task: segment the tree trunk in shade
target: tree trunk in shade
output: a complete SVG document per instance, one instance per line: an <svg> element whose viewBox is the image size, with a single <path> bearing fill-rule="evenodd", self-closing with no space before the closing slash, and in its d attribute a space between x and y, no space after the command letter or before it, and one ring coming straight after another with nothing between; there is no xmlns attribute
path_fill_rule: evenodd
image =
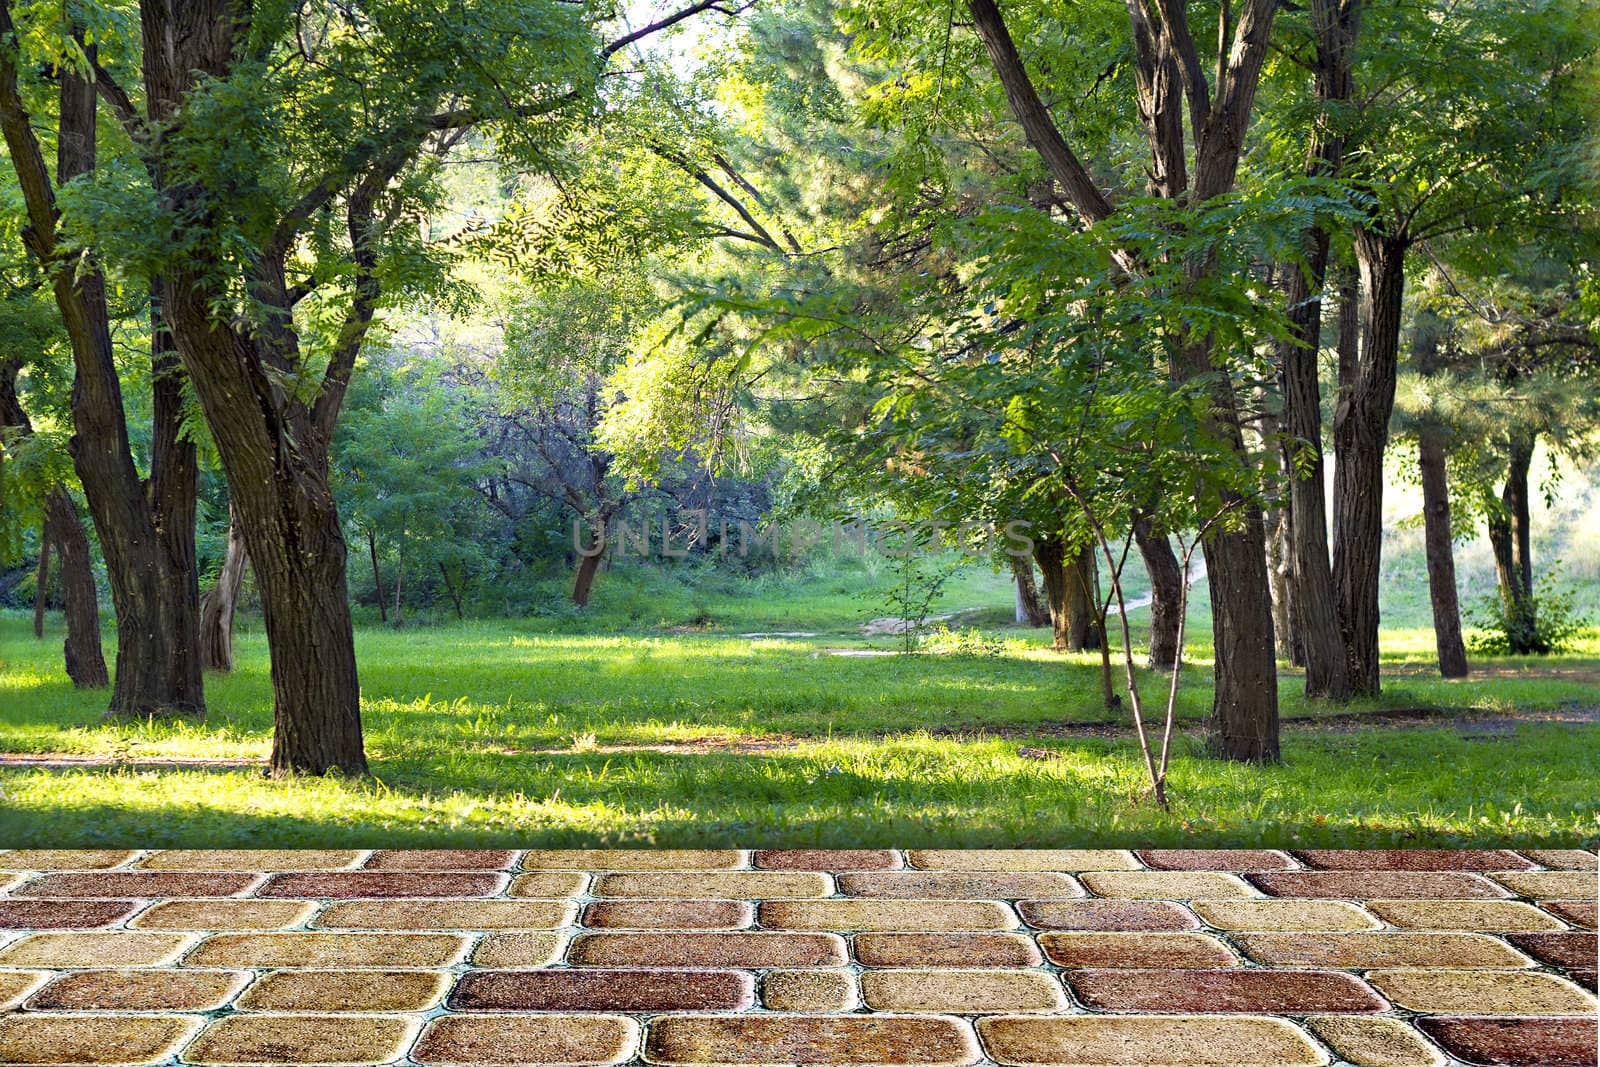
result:
<svg viewBox="0 0 1600 1067"><path fill-rule="evenodd" d="M57 487L46 499L47 529L50 540L56 545L67 634L63 648L66 673L78 688L101 688L110 685L110 677L103 653L96 585L90 544L71 495L63 487Z"/></svg>
<svg viewBox="0 0 1600 1067"><path fill-rule="evenodd" d="M1166 534L1159 530L1148 515L1141 514L1134 521L1133 532L1151 584L1152 597L1149 648L1149 667L1154 670L1170 671L1177 662L1180 603L1182 599L1184 578L1180 562Z"/></svg>
<svg viewBox="0 0 1600 1067"><path fill-rule="evenodd" d="M33 611L33 628L36 639L42 639L44 635L44 627L47 608L49 570L51 547L47 527L41 526L39 542L39 552L35 576L35 591Z"/></svg>
<svg viewBox="0 0 1600 1067"><path fill-rule="evenodd" d="M1041 599L1032 561L1024 556L1008 556L1007 560L1012 573L1016 595L1017 614L1016 621L1032 627L1042 627L1050 624L1049 611Z"/></svg>
<svg viewBox="0 0 1600 1067"><path fill-rule="evenodd" d="M1464 645L1454 562L1445 448L1441 436L1436 429L1425 427L1419 435L1419 465L1422 482L1426 562L1440 673L1445 678L1466 677L1469 669Z"/></svg>

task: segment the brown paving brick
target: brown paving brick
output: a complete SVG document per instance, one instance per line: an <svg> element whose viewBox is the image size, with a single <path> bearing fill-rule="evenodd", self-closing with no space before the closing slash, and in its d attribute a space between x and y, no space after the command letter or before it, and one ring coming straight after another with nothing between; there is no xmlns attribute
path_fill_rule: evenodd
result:
<svg viewBox="0 0 1600 1067"><path fill-rule="evenodd" d="M437 1018L423 1033L410 1057L424 1064L614 1064L630 1059L638 1043L639 1024L625 1017L597 1015L462 1015Z"/></svg>
<svg viewBox="0 0 1600 1067"><path fill-rule="evenodd" d="M1597 986L1597 981L1600 977L1595 968L1585 970L1575 970L1569 971L1567 976L1576 984L1587 989L1592 993L1600 992L1600 986Z"/></svg>
<svg viewBox="0 0 1600 1067"><path fill-rule="evenodd" d="M631 899L596 901L585 908L582 921L585 926L597 928L642 929L737 929L748 926L754 922L754 906L746 901L722 900L663 900Z"/></svg>
<svg viewBox="0 0 1600 1067"><path fill-rule="evenodd" d="M49 972L39 971L0 971L0 1011L11 1008L22 1001L24 997L40 985L51 976Z"/></svg>
<svg viewBox="0 0 1600 1067"><path fill-rule="evenodd" d="M857 961L866 966L881 967L1027 967L1039 965L1043 960L1032 938L1010 933L962 932L940 932L936 933L863 933L855 936L853 944Z"/></svg>
<svg viewBox="0 0 1600 1067"><path fill-rule="evenodd" d="M406 899L342 901L332 904L315 919L314 925L320 929L458 930L471 931L515 929L554 929L570 925L577 914L577 904L562 900L509 900L410 898Z"/></svg>
<svg viewBox="0 0 1600 1067"><path fill-rule="evenodd" d="M1503 898L1511 895L1480 874L1454 871L1304 871L1251 873L1245 876L1263 891L1279 897L1336 898L1357 900L1368 898L1397 899L1438 898L1443 899L1484 899Z"/></svg>
<svg viewBox="0 0 1600 1067"><path fill-rule="evenodd" d="M1564 929L1559 922L1530 905L1519 901L1493 900L1459 901L1429 900L1370 900L1365 902L1368 908L1391 925L1402 928L1481 931L1526 931Z"/></svg>
<svg viewBox="0 0 1600 1067"><path fill-rule="evenodd" d="M30 1010L205 1011L221 1007L245 984L249 976L238 971L143 969L139 970L86 970L61 975L29 999L27 1006Z"/></svg>
<svg viewBox="0 0 1600 1067"><path fill-rule="evenodd" d="M0 853L0 871L97 870L111 868L127 861L136 854L131 850L12 850Z"/></svg>
<svg viewBox="0 0 1600 1067"><path fill-rule="evenodd" d="M921 1016L822 1016L748 1015L744 1016L672 1016L654 1021L647 1034L645 1056L649 1062L664 1064L907 1064L950 1065L975 1063L980 1053L968 1025L956 1019Z"/></svg>
<svg viewBox="0 0 1600 1067"><path fill-rule="evenodd" d="M577 936L568 952L568 961L576 965L626 967L798 967L839 966L846 962L845 941L836 934L761 932L693 933L630 933L602 932Z"/></svg>
<svg viewBox="0 0 1600 1067"><path fill-rule="evenodd" d="M1355 976L1335 971L1236 969L1093 969L1068 971L1064 977L1080 1001L1090 1009L1124 1012L1245 1013L1303 1014L1313 1012L1373 1012L1387 1010L1388 1004Z"/></svg>
<svg viewBox="0 0 1600 1067"><path fill-rule="evenodd" d="M1346 933L1280 932L1255 932L1234 934L1233 941L1255 962L1277 965L1350 968L1410 967L1470 967L1515 968L1528 966L1527 959L1497 939L1483 934L1444 932L1382 932Z"/></svg>
<svg viewBox="0 0 1600 1067"><path fill-rule="evenodd" d="M1312 1016L1305 1021L1315 1034L1334 1049L1340 1059L1357 1067L1440 1067L1446 1062L1443 1054L1407 1023L1396 1018L1345 1015Z"/></svg>
<svg viewBox="0 0 1600 1067"><path fill-rule="evenodd" d="M1043 933L1038 936L1039 945L1048 959L1061 966L1100 968L1211 968L1233 966L1239 962L1228 947L1214 937L1199 933L1096 932L1092 933Z"/></svg>
<svg viewBox="0 0 1600 1067"><path fill-rule="evenodd" d="M862 999L868 1008L878 1011L959 1013L1000 1013L1059 1010L1068 1004L1060 983L1050 974L1028 970L904 969L866 971L860 977Z"/></svg>
<svg viewBox="0 0 1600 1067"><path fill-rule="evenodd" d="M1499 1065L1506 1067L1591 1067L1596 1061L1597 1024L1595 1018L1511 1018L1435 1016L1418 1020L1419 1027L1451 1054L1470 1064Z"/></svg>
<svg viewBox="0 0 1600 1067"><path fill-rule="evenodd" d="M1337 849L1333 850L1296 850L1295 855L1312 868L1329 870L1392 871L1511 871L1530 868L1534 865L1513 852L1500 850L1411 849L1389 850Z"/></svg>
<svg viewBox="0 0 1600 1067"><path fill-rule="evenodd" d="M23 895L39 897L100 898L137 897L153 898L168 897L229 897L241 895L261 880L259 875L246 873L152 871L106 871L102 872L70 872L46 874L32 880L24 886Z"/></svg>
<svg viewBox="0 0 1600 1067"><path fill-rule="evenodd" d="M1240 1064L1272 1064L1276 1067L1312 1067L1326 1063L1326 1058L1295 1025L1281 1019L1245 1016L1073 1016L994 1017L978 1020L977 1029L992 1059L1006 1065L1096 1065L1100 1067L1200 1067L1233 1067Z"/></svg>
<svg viewBox="0 0 1600 1067"><path fill-rule="evenodd" d="M773 1011L817 1014L853 1010L858 1004L855 977L847 972L832 970L774 970L764 973L761 982L762 1006Z"/></svg>
<svg viewBox="0 0 1600 1067"><path fill-rule="evenodd" d="M744 866L745 854L736 850L692 850L623 849L619 850L529 850L521 857L520 868L527 870L572 870L581 871L628 870L670 871L735 869Z"/></svg>
<svg viewBox="0 0 1600 1067"><path fill-rule="evenodd" d="M1029 925L1045 929L1101 931L1174 931L1198 928L1199 923L1195 916L1179 904L1163 901L1113 899L1091 899L1087 900L1020 901L1017 906L1020 914Z"/></svg>
<svg viewBox="0 0 1600 1067"><path fill-rule="evenodd" d="M1595 852L1576 849L1556 850L1534 850L1522 849L1521 854L1541 866L1554 869L1593 871L1600 865L1600 857Z"/></svg>
<svg viewBox="0 0 1600 1067"><path fill-rule="evenodd" d="M453 898L490 896L498 893L504 883L504 876L492 873L351 871L324 873L296 873L273 875L257 895L264 898Z"/></svg>
<svg viewBox="0 0 1600 1067"><path fill-rule="evenodd" d="M23 938L0 951L0 966L85 967L154 966L172 961L192 942L192 936L181 934L109 931L97 932L43 933Z"/></svg>
<svg viewBox="0 0 1600 1067"><path fill-rule="evenodd" d="M889 850L758 850L752 855L756 868L779 870L843 871L869 871L898 869L903 865L899 854Z"/></svg>
<svg viewBox="0 0 1600 1067"><path fill-rule="evenodd" d="M164 1060L196 1028L195 1020L180 1017L108 1015L22 1015L0 1017L0 1064L146 1064Z"/></svg>
<svg viewBox="0 0 1600 1067"><path fill-rule="evenodd" d="M1597 915L1600 915L1600 908L1594 900L1547 900L1538 902L1538 906L1547 912L1576 927L1593 930L1597 925Z"/></svg>
<svg viewBox="0 0 1600 1067"><path fill-rule="evenodd" d="M1595 968L1600 947L1597 943L1597 934L1578 931L1553 932L1514 933L1507 935L1507 940L1516 947L1544 963L1565 968Z"/></svg>
<svg viewBox="0 0 1600 1067"><path fill-rule="evenodd" d="M1097 897L1172 900L1198 898L1253 897L1260 895L1237 875L1223 872L1185 871L1132 872L1114 871L1110 872L1086 872L1080 876L1084 885Z"/></svg>
<svg viewBox="0 0 1600 1067"><path fill-rule="evenodd" d="M1354 930L1377 929L1382 925L1372 916L1354 904L1345 901L1312 899L1308 900L1274 898L1249 900L1194 900L1189 905L1209 925L1226 930L1272 930L1279 931Z"/></svg>
<svg viewBox="0 0 1600 1067"><path fill-rule="evenodd" d="M1553 974L1531 971L1512 971L1410 968L1398 970L1376 970L1367 973L1367 980L1399 1008L1424 1013L1460 1013L1502 1015L1567 1015L1595 1011L1595 999L1573 984Z"/></svg>
<svg viewBox="0 0 1600 1067"><path fill-rule="evenodd" d="M829 896L833 891L833 883L828 875L815 872L781 871L759 871L755 872L694 872L688 873L658 872L607 874L598 879L592 892L594 896L636 898L719 898L730 899L769 898L812 898Z"/></svg>
<svg viewBox="0 0 1600 1067"><path fill-rule="evenodd" d="M731 971L631 969L572 969L521 971L472 971L463 976L449 996L449 1007L460 1011L560 1011L645 1012L738 1010L750 1007L755 999L752 975Z"/></svg>
<svg viewBox="0 0 1600 1067"><path fill-rule="evenodd" d="M556 898L575 895L583 891L588 883L589 877L582 873L555 871L542 871L519 875L512 880L506 895L516 898Z"/></svg>
<svg viewBox="0 0 1600 1067"><path fill-rule="evenodd" d="M237 1007L243 1010L285 1012L391 1012L424 1010L437 1004L449 988L451 975L443 972L403 970L291 970L270 972L261 976L238 1000Z"/></svg>
<svg viewBox="0 0 1600 1067"><path fill-rule="evenodd" d="M271 850L259 849L221 849L217 850L164 850L148 854L131 866L142 869L185 871L288 871L337 870L353 866L362 853L354 850L322 850L300 849Z"/></svg>
<svg viewBox="0 0 1600 1067"><path fill-rule="evenodd" d="M228 1016L209 1025L184 1052L184 1062L199 1064L372 1064L385 1063L400 1054L417 1027L411 1020L389 1016L333 1015L240 1015Z"/></svg>
<svg viewBox="0 0 1600 1067"><path fill-rule="evenodd" d="M908 854L912 867L928 870L1051 871L1135 870L1139 865L1132 853L1125 850L1023 850L910 850Z"/></svg>
<svg viewBox="0 0 1600 1067"><path fill-rule="evenodd" d="M1296 869L1299 865L1284 852L1275 850L1220 849L1164 850L1140 850L1137 855L1148 866L1158 870L1203 871L1263 871Z"/></svg>
<svg viewBox="0 0 1600 1067"><path fill-rule="evenodd" d="M1494 879L1518 895L1532 897L1584 899L1594 899L1600 892L1600 878L1594 871L1535 871L1519 872L1513 871L1491 875Z"/></svg>
<svg viewBox="0 0 1600 1067"><path fill-rule="evenodd" d="M374 853L362 866L367 869L428 871L437 870L450 871L483 870L497 871L509 869L516 857L515 850L469 850L428 849L424 850L381 850Z"/></svg>
<svg viewBox="0 0 1600 1067"><path fill-rule="evenodd" d="M0 899L0 929L83 929L109 926L132 914L139 906L135 901L90 899L80 900L60 900Z"/></svg>
<svg viewBox="0 0 1600 1067"><path fill-rule="evenodd" d="M278 933L233 933L212 935L194 948L183 961L189 966L284 967L331 967L354 966L428 967L452 964L461 954L467 939L455 934L286 932Z"/></svg>
<svg viewBox="0 0 1600 1067"><path fill-rule="evenodd" d="M1011 872L901 871L876 873L846 873L838 876L839 891L845 895L872 898L929 899L958 899L1079 898L1087 894L1070 875L1054 872Z"/></svg>
<svg viewBox="0 0 1600 1067"><path fill-rule="evenodd" d="M556 961L567 944L567 935L550 932L534 933L498 933L483 939L473 952L472 960L475 965L485 967L533 967L542 966Z"/></svg>
<svg viewBox="0 0 1600 1067"><path fill-rule="evenodd" d="M1007 906L993 901L848 899L812 901L802 900L765 901L760 905L758 913L761 925L778 929L897 931L1010 929L1017 926L1017 920Z"/></svg>
<svg viewBox="0 0 1600 1067"><path fill-rule="evenodd" d="M274 901L214 899L210 900L175 900L158 902L136 916L128 925L139 928L183 930L271 930L297 926L313 913L316 905L308 901Z"/></svg>

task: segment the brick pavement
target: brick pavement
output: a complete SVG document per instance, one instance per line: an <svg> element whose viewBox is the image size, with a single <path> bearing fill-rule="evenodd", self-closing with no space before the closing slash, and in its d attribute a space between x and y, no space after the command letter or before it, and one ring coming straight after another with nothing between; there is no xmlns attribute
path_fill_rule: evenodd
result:
<svg viewBox="0 0 1600 1067"><path fill-rule="evenodd" d="M821 851L32 851L0 852L0 1064L703 1064L1508 1065L1558 1067L1596 1063L1596 854L1582 851Z"/></svg>

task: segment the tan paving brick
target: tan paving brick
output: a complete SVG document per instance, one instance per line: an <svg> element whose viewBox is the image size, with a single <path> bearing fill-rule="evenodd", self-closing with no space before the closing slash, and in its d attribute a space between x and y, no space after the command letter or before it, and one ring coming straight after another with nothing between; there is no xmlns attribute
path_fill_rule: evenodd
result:
<svg viewBox="0 0 1600 1067"><path fill-rule="evenodd" d="M85 970L61 975L31 997L26 1005L30 1010L113 1011L207 1011L221 1007L248 981L248 974L233 971L146 969L142 970Z"/></svg>
<svg viewBox="0 0 1600 1067"><path fill-rule="evenodd" d="M568 942L568 935L551 932L497 933L483 939L472 953L472 962L479 967L530 967L543 966L559 959Z"/></svg>
<svg viewBox="0 0 1600 1067"><path fill-rule="evenodd" d="M1237 875L1218 872L1193 871L1113 872L1086 872L1080 876L1084 885L1096 896L1115 898L1177 900L1201 898L1254 897L1261 895Z"/></svg>
<svg viewBox="0 0 1600 1067"><path fill-rule="evenodd" d="M1082 887L1070 875L1054 872L1006 872L901 871L874 873L845 873L838 876L839 891L845 895L872 898L993 900L1027 898L1078 898L1086 895Z"/></svg>
<svg viewBox="0 0 1600 1067"><path fill-rule="evenodd" d="M620 850L530 850L521 857L520 868L527 870L624 871L676 871L733 869L745 866L745 854L736 850L689 850L624 849Z"/></svg>
<svg viewBox="0 0 1600 1067"><path fill-rule="evenodd" d="M26 996L52 976L50 972L42 971L22 971L0 971L0 1011L14 1007L22 1001Z"/></svg>
<svg viewBox="0 0 1600 1067"><path fill-rule="evenodd" d="M538 970L478 970L462 976L449 996L449 1007L462 1011L588 1011L642 1013L681 1011L743 1010L754 1004L754 978L750 974L733 971L697 970L567 968Z"/></svg>
<svg viewBox="0 0 1600 1067"><path fill-rule="evenodd" d="M1446 932L1379 932L1335 933L1298 932L1294 933L1256 932L1234 934L1233 940L1253 961L1276 965L1348 968L1425 967L1453 967L1521 968L1530 965L1527 959L1500 940L1483 934Z"/></svg>
<svg viewBox="0 0 1600 1067"><path fill-rule="evenodd" d="M1418 1026L1449 1053L1469 1063L1545 1067L1585 1067L1594 1063L1598 1035L1596 1017L1537 1017L1531 1018L1434 1016L1418 1019Z"/></svg>
<svg viewBox="0 0 1600 1067"><path fill-rule="evenodd" d="M645 1059L657 1064L904 1064L955 1065L976 1063L980 1053L969 1026L960 1020L930 1016L837 1016L747 1015L743 1016L669 1016L652 1022L646 1039Z"/></svg>
<svg viewBox="0 0 1600 1067"><path fill-rule="evenodd" d="M222 849L218 850L164 850L147 854L131 866L140 869L190 871L290 871L337 870L353 866L362 854L357 850L332 850L288 849L282 850Z"/></svg>
<svg viewBox="0 0 1600 1067"><path fill-rule="evenodd" d="M1569 981L1544 972L1453 969L1370 970L1366 979L1400 1008L1428 1014L1464 1013L1486 1015L1562 1015L1592 1012L1597 1008L1595 998Z"/></svg>
<svg viewBox="0 0 1600 1067"><path fill-rule="evenodd" d="M1309 866L1316 869L1372 871L1377 870L1400 871L1508 871L1531 868L1532 864L1513 852L1501 850L1413 849L1388 850L1342 849L1338 850L1296 850L1295 855Z"/></svg>
<svg viewBox="0 0 1600 1067"><path fill-rule="evenodd" d="M483 1015L444 1016L431 1023L421 1036L410 1057L423 1064L544 1065L586 1064L601 1065L620 1063L631 1058L638 1044L639 1025L627 1017L601 1015Z"/></svg>
<svg viewBox="0 0 1600 1067"><path fill-rule="evenodd" d="M115 867L127 861L137 854L132 850L11 850L0 853L0 871L100 870Z"/></svg>
<svg viewBox="0 0 1600 1067"><path fill-rule="evenodd" d="M1365 902L1368 908L1391 925L1404 928L1476 931L1526 931L1564 929L1563 924L1529 904L1517 901L1370 900Z"/></svg>
<svg viewBox="0 0 1600 1067"><path fill-rule="evenodd" d="M484 897L497 894L505 887L506 875L489 872L438 872L340 871L274 874L256 893L263 898L456 898Z"/></svg>
<svg viewBox="0 0 1600 1067"><path fill-rule="evenodd" d="M265 1015L239 1014L214 1021L185 1049L184 1062L199 1064L380 1064L396 1058L409 1042L417 1029L415 1021L389 1016L331 1015Z"/></svg>
<svg viewBox="0 0 1600 1067"><path fill-rule="evenodd" d="M1357 977L1338 971L1245 969L1122 969L1083 969L1066 972L1066 980L1082 1005L1094 1010L1123 1012L1245 1013L1302 1014L1310 1012L1380 1012L1390 1006Z"/></svg>
<svg viewBox="0 0 1600 1067"><path fill-rule="evenodd" d="M1239 960L1228 947L1216 938L1202 933L1083 932L1051 933L1038 934L1039 945L1050 962L1066 967L1207 968L1235 966Z"/></svg>
<svg viewBox="0 0 1600 1067"><path fill-rule="evenodd" d="M261 875L244 872L118 871L59 872L42 875L27 882L18 895L40 897L99 898L231 897L243 895L260 881Z"/></svg>
<svg viewBox="0 0 1600 1067"><path fill-rule="evenodd" d="M195 1019L148 1015L20 1015L0 1017L0 1063L18 1065L148 1064L164 1060L197 1028Z"/></svg>
<svg viewBox="0 0 1600 1067"><path fill-rule="evenodd" d="M859 1004L855 978L847 972L832 970L770 970L761 977L761 995L763 1006L772 1011L818 1014L853 1010Z"/></svg>
<svg viewBox="0 0 1600 1067"><path fill-rule="evenodd" d="M915 933L868 933L858 934L852 941L857 961L865 966L880 967L1028 967L1040 965L1042 957L1032 938L1011 933L962 932Z"/></svg>
<svg viewBox="0 0 1600 1067"><path fill-rule="evenodd" d="M585 926L597 928L644 929L737 929L749 926L754 922L755 910L751 902L728 900L665 900L631 899L596 901L585 908L582 921Z"/></svg>
<svg viewBox="0 0 1600 1067"><path fill-rule="evenodd" d="M1342 1015L1310 1016L1306 1021L1311 1030L1332 1048L1342 1060L1357 1067L1441 1067L1447 1061L1440 1050L1404 1021L1395 1018Z"/></svg>
<svg viewBox="0 0 1600 1067"><path fill-rule="evenodd" d="M1043 929L1125 931L1174 931L1199 928L1199 920L1183 906L1171 902L1121 899L1089 899L1081 900L1018 901L1018 912L1029 925Z"/></svg>
<svg viewBox="0 0 1600 1067"><path fill-rule="evenodd" d="M757 871L690 873L655 872L608 874L598 878L592 894L601 897L654 898L711 898L734 899L779 898L812 898L829 896L835 889L829 875L816 872Z"/></svg>
<svg viewBox="0 0 1600 1067"><path fill-rule="evenodd" d="M511 867L516 858L515 850L426 849L422 850L381 850L373 854L362 866L367 869L392 870L436 870L455 871L478 870L505 870Z"/></svg>
<svg viewBox="0 0 1600 1067"><path fill-rule="evenodd" d="M577 904L563 900L508 900L472 899L464 900L414 898L410 899L336 902L315 918L313 926L322 929L454 930L473 931L517 929L555 929L571 925L577 915Z"/></svg>
<svg viewBox="0 0 1600 1067"><path fill-rule="evenodd" d="M589 883L589 876L581 873L557 871L540 871L519 875L513 879L507 893L512 898L558 898L582 893Z"/></svg>
<svg viewBox="0 0 1600 1067"><path fill-rule="evenodd" d="M301 924L315 911L316 905L308 901L272 901L217 899L169 900L155 903L132 919L128 925L136 928L205 931L228 930L272 930L289 928Z"/></svg>
<svg viewBox="0 0 1600 1067"><path fill-rule="evenodd" d="M1600 856L1596 852L1575 849L1559 850L1532 850L1522 849L1521 854L1541 866L1554 869L1589 871L1595 871L1600 865Z"/></svg>
<svg viewBox="0 0 1600 1067"><path fill-rule="evenodd" d="M282 1012L391 1012L424 1010L438 1004L450 986L451 976L444 972L404 970L292 970L268 972L255 981L239 998L236 1006L242 1010Z"/></svg>
<svg viewBox="0 0 1600 1067"><path fill-rule="evenodd" d="M1225 930L1332 931L1375 929L1382 925L1375 918L1354 904L1343 901L1284 899L1196 900L1189 905L1209 925Z"/></svg>
<svg viewBox="0 0 1600 1067"><path fill-rule="evenodd" d="M908 857L913 868L929 870L1033 871L1058 871L1067 872L1138 869L1139 865L1132 852L1125 850L931 850L909 850Z"/></svg>
<svg viewBox="0 0 1600 1067"><path fill-rule="evenodd" d="M1583 901L1577 900L1546 900L1538 902L1538 906L1550 914L1575 927L1593 930L1600 924L1597 920L1600 916L1600 908L1594 900Z"/></svg>
<svg viewBox="0 0 1600 1067"><path fill-rule="evenodd" d="M1291 898L1394 899L1438 898L1443 899L1483 899L1504 898L1512 895L1479 873L1454 871L1315 871L1250 873L1246 878L1269 895Z"/></svg>
<svg viewBox="0 0 1600 1067"><path fill-rule="evenodd" d="M862 999L868 1008L876 1011L975 1014L1058 1010L1068 1004L1059 980L1050 974L1025 970L906 969L866 971L860 977Z"/></svg>
<svg viewBox="0 0 1600 1067"><path fill-rule="evenodd" d="M0 966L79 967L157 966L175 960L193 940L192 935L159 933L107 931L101 932L42 933L23 938L0 951Z"/></svg>
<svg viewBox="0 0 1600 1067"><path fill-rule="evenodd" d="M568 961L576 965L626 967L774 967L787 968L843 965L847 959L845 942L838 934L826 933L743 932L713 933L601 933L578 935L568 952Z"/></svg>
<svg viewBox="0 0 1600 1067"><path fill-rule="evenodd" d="M882 900L853 899L812 901L786 900L762 902L757 913L762 925L778 929L856 931L978 930L1015 928L1019 922L1006 905L990 901L923 900Z"/></svg>
<svg viewBox="0 0 1600 1067"><path fill-rule="evenodd" d="M1298 869L1299 864L1286 853L1276 850L1223 849L1162 850L1140 850L1137 855L1147 866L1159 870L1220 871L1233 871L1242 872Z"/></svg>
<svg viewBox="0 0 1600 1067"><path fill-rule="evenodd" d="M358 967L362 966L433 967L451 964L461 957L467 938L452 933L368 933L286 932L278 933L217 934L205 939L187 955L185 965L196 966L253 967Z"/></svg>
<svg viewBox="0 0 1600 1067"><path fill-rule="evenodd" d="M758 850L753 855L754 866L761 869L831 871L859 871L900 869L903 865L899 853L889 850Z"/></svg>
<svg viewBox="0 0 1600 1067"><path fill-rule="evenodd" d="M1585 899L1593 899L1600 894L1600 878L1594 871L1512 871L1495 873L1490 876L1517 895L1531 897Z"/></svg>
<svg viewBox="0 0 1600 1067"><path fill-rule="evenodd" d="M1272 1064L1276 1067L1314 1067L1328 1062L1327 1057L1292 1023L1276 1018L1244 1016L1108 1016L1103 1015L994 1017L978 1020L978 1032L991 1057L1001 1064L1118 1067L1236 1066L1242 1064Z"/></svg>
<svg viewBox="0 0 1600 1067"><path fill-rule="evenodd" d="M21 899L0 899L0 929L85 929L111 926L135 912L140 905L133 901L86 899L57 899L43 900Z"/></svg>

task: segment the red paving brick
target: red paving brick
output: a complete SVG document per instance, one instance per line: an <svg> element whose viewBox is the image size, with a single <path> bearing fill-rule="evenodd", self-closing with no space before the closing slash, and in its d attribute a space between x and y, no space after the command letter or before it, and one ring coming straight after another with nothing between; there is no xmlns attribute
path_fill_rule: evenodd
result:
<svg viewBox="0 0 1600 1067"><path fill-rule="evenodd" d="M1545 964L1570 969L1594 968L1600 950L1600 935L1590 932L1563 931L1549 932L1511 933L1505 938L1518 948Z"/></svg>
<svg viewBox="0 0 1600 1067"><path fill-rule="evenodd" d="M1405 850L1297 850L1294 854L1311 868L1333 870L1456 871L1509 871L1534 869L1536 864L1509 850L1455 850L1409 849Z"/></svg>
<svg viewBox="0 0 1600 1067"><path fill-rule="evenodd" d="M1597 1023L1593 1017L1545 1018L1513 1018L1436 1016L1419 1019L1418 1026L1451 1054L1470 1064L1502 1067L1588 1067L1596 1063Z"/></svg>
<svg viewBox="0 0 1600 1067"><path fill-rule="evenodd" d="M111 926L133 914L140 906L137 902L117 900L47 900L12 899L0 901L0 929L53 929L94 928Z"/></svg>

